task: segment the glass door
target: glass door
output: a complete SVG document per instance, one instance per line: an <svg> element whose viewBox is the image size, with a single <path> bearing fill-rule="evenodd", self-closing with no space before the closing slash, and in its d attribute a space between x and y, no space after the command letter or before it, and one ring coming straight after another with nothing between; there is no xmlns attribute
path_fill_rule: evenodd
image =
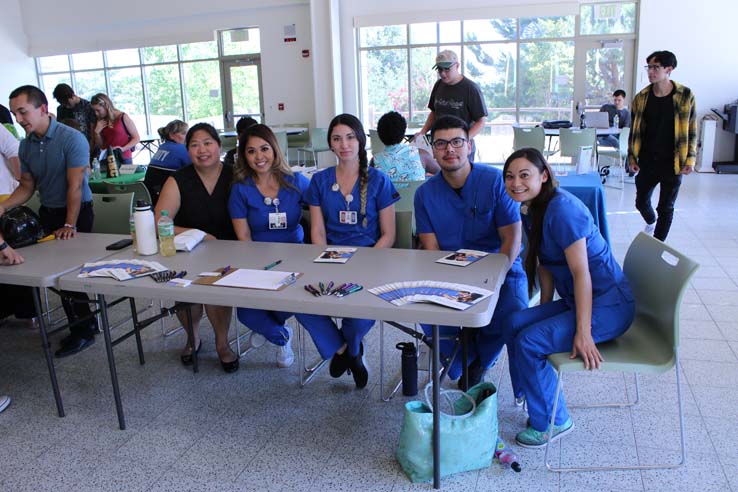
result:
<svg viewBox="0 0 738 492"><path fill-rule="evenodd" d="M260 56L251 56L251 57L234 60L222 61L224 81L223 79L224 129L235 129L235 123L242 117L249 116L263 123L263 97L261 85L261 77Z"/></svg>
<svg viewBox="0 0 738 492"><path fill-rule="evenodd" d="M604 104L612 101L612 93L619 88L627 92L627 101L632 100L634 64L634 40L630 39L623 40L615 39L613 40L582 40L577 42L576 65L576 73L575 102L581 102L586 110L597 110ZM578 114L574 118L578 123Z"/></svg>

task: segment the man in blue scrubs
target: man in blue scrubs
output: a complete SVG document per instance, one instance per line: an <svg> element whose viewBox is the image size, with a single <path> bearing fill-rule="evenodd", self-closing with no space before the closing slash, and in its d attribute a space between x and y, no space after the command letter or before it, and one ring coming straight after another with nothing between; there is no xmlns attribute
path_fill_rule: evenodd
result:
<svg viewBox="0 0 738 492"><path fill-rule="evenodd" d="M469 162L468 156L471 148L467 124L457 117L446 115L436 119L430 132L434 156L441 168L441 172L419 187L414 198L417 231L422 248L428 250L444 250L471 249L507 255L511 265L500 291L499 299L492 320L488 326L475 330L469 353L469 385L472 386L482 380L486 370L494 364L503 346L501 324L510 313L528 307L527 283L519 256L522 235L519 205L506 194L502 174L498 169ZM447 373L452 380L461 374L461 357L457 355ZM443 356L450 357L452 343L442 340L441 349ZM441 335L455 334L459 327L442 327ZM423 326L426 333L430 333L430 326Z"/></svg>
<svg viewBox="0 0 738 492"><path fill-rule="evenodd" d="M63 240L74 238L77 232L91 232L94 218L91 190L88 185L89 145L82 133L58 122L48 114L48 102L43 92L35 86L26 85L15 89L9 96L10 108L16 119L26 132L26 137L20 144L21 177L19 186L0 208L0 216L8 209L23 204L31 198L35 190L39 192L41 203L39 215L45 234L55 234L56 239ZM62 340L61 347L56 353L56 357L65 357L76 353L93 344L97 326L94 318L78 321L90 316L89 299L85 294L62 291L62 304L70 324L71 335Z"/></svg>

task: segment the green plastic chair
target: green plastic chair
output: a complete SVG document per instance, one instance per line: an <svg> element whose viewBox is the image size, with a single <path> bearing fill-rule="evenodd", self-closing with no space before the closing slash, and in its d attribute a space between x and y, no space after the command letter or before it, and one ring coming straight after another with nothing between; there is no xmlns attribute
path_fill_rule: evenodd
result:
<svg viewBox="0 0 738 492"><path fill-rule="evenodd" d="M619 130L619 146L617 149L607 150L598 149L598 157L608 157L617 161L618 165L621 169L620 176L620 189L624 188L624 178L626 171L625 166L627 159L629 133L631 128L625 127Z"/></svg>
<svg viewBox="0 0 738 492"><path fill-rule="evenodd" d="M661 374L675 368L681 445L681 460L675 463L624 466L576 467L554 467L548 462L549 442L546 447L544 462L549 470L559 472L588 471L635 470L679 467L685 463L684 419L679 354L679 317L682 298L692 276L698 268L699 264L659 240L641 232L630 245L624 263L624 272L629 281L636 304L634 320L629 329L620 337L597 346L604 359L599 370L609 372L631 372L635 374L636 400L632 402L616 403L593 405L588 407L624 407L636 405L639 399L638 374ZM548 431L550 436L556 412L556 404L561 391L564 373L585 370L581 359L569 359L570 351L548 355L548 360L559 375L551 422Z"/></svg>
<svg viewBox="0 0 738 492"><path fill-rule="evenodd" d="M524 148L534 148L538 150L543 154L545 150L545 132L543 127L538 127L526 128L517 126L513 126L514 139L513 140L513 149L518 150Z"/></svg>
<svg viewBox="0 0 738 492"><path fill-rule="evenodd" d="M274 133L285 161L289 162L288 153L289 148L288 145L288 134L284 131L274 131Z"/></svg>
<svg viewBox="0 0 738 492"><path fill-rule="evenodd" d="M124 194L93 194L93 208L95 216L93 224L92 232L96 233L119 234L130 234L130 225L129 221L134 197L134 193L126 193Z"/></svg>
<svg viewBox="0 0 738 492"><path fill-rule="evenodd" d="M400 196L400 200L395 203L395 211L414 211L414 197L416 190L426 181L422 180L420 181L412 181L406 182L407 186L403 187L397 187L397 190Z"/></svg>
<svg viewBox="0 0 738 492"><path fill-rule="evenodd" d="M561 157L578 157L581 147L591 146L593 150L593 156L596 148L596 129L592 128L579 129L573 128L562 128L559 133L560 149Z"/></svg>
<svg viewBox="0 0 738 492"><path fill-rule="evenodd" d="M396 235L395 242L393 247L401 249L413 249L413 234L414 214L412 210L395 210L395 229Z"/></svg>
<svg viewBox="0 0 738 492"><path fill-rule="evenodd" d="M145 185L143 181L138 182L127 184L119 184L105 183L107 194L121 194L134 193L134 198L132 202L132 207L129 214L133 212L133 208L138 200L143 200L150 205L152 201L148 188Z"/></svg>
<svg viewBox="0 0 738 492"><path fill-rule="evenodd" d="M327 128L316 128L311 132L309 145L297 148L298 156L298 164L302 166L300 156L302 152L312 154L312 159L317 169L318 165L317 154L321 152L329 152L330 150L327 139ZM306 158L305 162L307 162Z"/></svg>
<svg viewBox="0 0 738 492"><path fill-rule="evenodd" d="M296 149L302 147L308 146L310 142L310 126L308 122L302 123L292 123L281 125L283 127L304 128L308 128L308 131L300 134L291 135L287 135L288 143L288 147Z"/></svg>

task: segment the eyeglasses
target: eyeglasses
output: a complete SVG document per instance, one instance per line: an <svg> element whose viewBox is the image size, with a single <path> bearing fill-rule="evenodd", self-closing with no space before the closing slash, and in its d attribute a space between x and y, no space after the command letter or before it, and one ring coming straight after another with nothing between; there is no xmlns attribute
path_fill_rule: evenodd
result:
<svg viewBox="0 0 738 492"><path fill-rule="evenodd" d="M643 67L648 71L657 71L665 67L662 66L660 65L647 65Z"/></svg>
<svg viewBox="0 0 738 492"><path fill-rule="evenodd" d="M438 73L447 72L448 72L452 69L453 65L452 65L448 67L437 67L436 69Z"/></svg>
<svg viewBox="0 0 738 492"><path fill-rule="evenodd" d="M457 137L450 140L438 139L433 141L432 144L433 148L437 150L445 150L449 144L454 148L458 149L462 147L468 140L465 138Z"/></svg>

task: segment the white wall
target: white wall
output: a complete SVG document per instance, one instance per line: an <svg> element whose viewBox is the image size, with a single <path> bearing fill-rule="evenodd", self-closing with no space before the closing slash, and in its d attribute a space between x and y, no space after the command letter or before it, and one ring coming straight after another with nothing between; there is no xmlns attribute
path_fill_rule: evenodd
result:
<svg viewBox="0 0 738 492"><path fill-rule="evenodd" d="M697 9L694 0L642 0L637 61L636 85L639 90L649 83L643 67L646 63L645 58L655 50L671 50L677 57L678 65L671 78L691 88L695 95L699 118L710 112L710 108L722 109L725 104L738 99L738 54L735 29L733 22L738 16L738 2L731 0L712 0L700 3ZM735 136L721 129L718 124L714 161L726 161L733 160Z"/></svg>
<svg viewBox="0 0 738 492"><path fill-rule="evenodd" d="M22 28L22 18L18 0L0 0L0 47L0 67L2 67L2 76L0 76L0 103L8 107L8 94L18 86L26 84L36 84L36 76L34 60L27 55L27 40Z"/></svg>
<svg viewBox="0 0 738 492"><path fill-rule="evenodd" d="M36 55L64 54L114 48L135 47L182 42L194 37L212 39L214 30L251 26L260 27L262 75L265 119L270 124L297 122L314 122L314 100L311 58L301 58L302 49L311 49L309 3L305 0L280 0L267 2L258 0L219 0L216 9L212 3L195 0L179 0L175 3L170 1L130 0L102 4L96 0L67 0L60 2L45 0L23 0L21 8L29 52ZM284 25L296 24L297 43L283 42ZM285 105L285 111L278 111L278 102ZM0 0L13 2L18 0Z"/></svg>

